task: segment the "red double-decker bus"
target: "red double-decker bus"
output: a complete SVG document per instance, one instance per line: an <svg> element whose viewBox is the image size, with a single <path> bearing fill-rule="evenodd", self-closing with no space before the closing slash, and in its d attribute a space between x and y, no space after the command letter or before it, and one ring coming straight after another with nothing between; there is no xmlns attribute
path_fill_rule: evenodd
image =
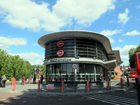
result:
<svg viewBox="0 0 140 105"><path fill-rule="evenodd" d="M136 78L138 76L137 71L137 69L135 68L131 68L130 70L130 74L132 78Z"/></svg>

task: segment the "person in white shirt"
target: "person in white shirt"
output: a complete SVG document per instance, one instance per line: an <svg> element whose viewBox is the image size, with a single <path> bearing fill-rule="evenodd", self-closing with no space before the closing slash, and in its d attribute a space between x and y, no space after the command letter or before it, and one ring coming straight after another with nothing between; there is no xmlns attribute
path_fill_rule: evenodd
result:
<svg viewBox="0 0 140 105"><path fill-rule="evenodd" d="M4 74L2 78L3 86L4 88L5 86L6 78Z"/></svg>

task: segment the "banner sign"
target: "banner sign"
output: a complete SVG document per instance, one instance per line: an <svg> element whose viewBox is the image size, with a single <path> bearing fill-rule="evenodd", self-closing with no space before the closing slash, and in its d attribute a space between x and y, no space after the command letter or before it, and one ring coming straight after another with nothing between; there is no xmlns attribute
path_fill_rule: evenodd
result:
<svg viewBox="0 0 140 105"><path fill-rule="evenodd" d="M48 84L48 89L54 89L54 84Z"/></svg>

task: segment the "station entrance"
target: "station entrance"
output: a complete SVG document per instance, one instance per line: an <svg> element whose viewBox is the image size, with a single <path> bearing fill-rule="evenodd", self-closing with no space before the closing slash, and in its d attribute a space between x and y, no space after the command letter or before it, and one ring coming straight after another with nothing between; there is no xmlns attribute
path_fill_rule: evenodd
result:
<svg viewBox="0 0 140 105"><path fill-rule="evenodd" d="M47 72L46 76L50 83L51 82L62 82L60 81L64 80L64 82L87 82L85 81L89 80L89 82L97 82L98 77L99 78L103 81L107 79L107 70L101 66L96 64L91 64L77 63L78 67L77 69L73 69L71 63L67 64L51 64L46 66L47 70L46 68L46 74Z"/></svg>

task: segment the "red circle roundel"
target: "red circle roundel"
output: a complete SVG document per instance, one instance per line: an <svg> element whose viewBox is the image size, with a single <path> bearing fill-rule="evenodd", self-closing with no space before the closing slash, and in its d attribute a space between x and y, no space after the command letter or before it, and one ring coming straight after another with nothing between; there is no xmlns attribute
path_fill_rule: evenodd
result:
<svg viewBox="0 0 140 105"><path fill-rule="evenodd" d="M64 44L64 42L60 40L60 41L57 42L57 46L60 47L62 47Z"/></svg>
<svg viewBox="0 0 140 105"><path fill-rule="evenodd" d="M60 57L64 55L64 51L60 49L60 50L57 51L57 55Z"/></svg>

